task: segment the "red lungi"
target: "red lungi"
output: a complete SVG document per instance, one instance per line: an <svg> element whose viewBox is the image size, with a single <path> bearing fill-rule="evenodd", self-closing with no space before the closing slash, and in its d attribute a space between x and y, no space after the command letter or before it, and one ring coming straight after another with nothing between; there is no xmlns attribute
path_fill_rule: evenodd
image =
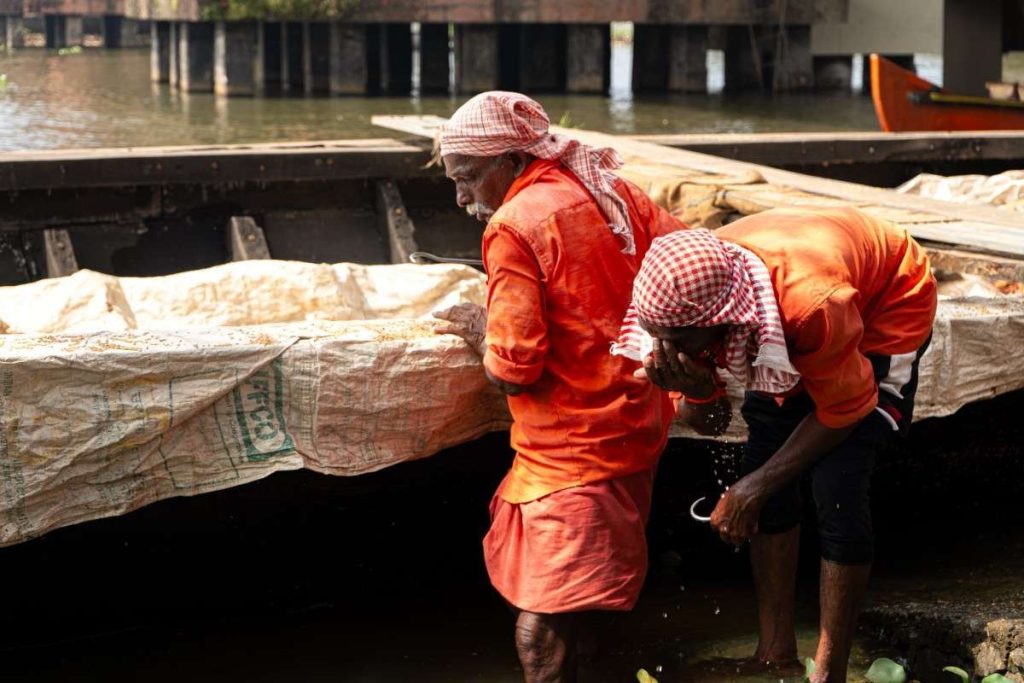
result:
<svg viewBox="0 0 1024 683"><path fill-rule="evenodd" d="M592 610L630 610L637 600L647 570L647 551L645 530L650 508L654 470L649 469L629 476L563 489L527 503L512 504L495 495L490 506L492 525L483 542L486 565L493 585L510 604L522 610L545 614Z"/></svg>

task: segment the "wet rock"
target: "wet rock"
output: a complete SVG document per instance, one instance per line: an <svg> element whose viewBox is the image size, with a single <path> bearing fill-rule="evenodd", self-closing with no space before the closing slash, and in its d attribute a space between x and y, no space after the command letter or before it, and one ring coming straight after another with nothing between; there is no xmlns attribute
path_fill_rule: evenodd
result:
<svg viewBox="0 0 1024 683"><path fill-rule="evenodd" d="M1012 673L1020 673L1024 672L1024 647L1017 647L1009 653L1008 660L1008 670Z"/></svg>
<svg viewBox="0 0 1024 683"><path fill-rule="evenodd" d="M974 665L976 675L983 677L993 673L1005 671L1006 667L1006 662L1005 653L989 641L985 641L974 648Z"/></svg>

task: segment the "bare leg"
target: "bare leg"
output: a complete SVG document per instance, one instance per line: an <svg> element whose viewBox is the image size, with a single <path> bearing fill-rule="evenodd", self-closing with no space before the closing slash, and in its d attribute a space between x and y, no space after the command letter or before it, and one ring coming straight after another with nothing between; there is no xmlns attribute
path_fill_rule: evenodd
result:
<svg viewBox="0 0 1024 683"><path fill-rule="evenodd" d="M821 565L820 590L821 632L815 659L816 670L812 683L844 683L847 678L847 670L856 620L866 589L870 572L870 565L843 565L822 559Z"/></svg>
<svg viewBox="0 0 1024 683"><path fill-rule="evenodd" d="M576 644L577 616L573 614L542 614L520 611L517 618L515 638L517 650L523 669L524 683L573 683L576 679Z"/></svg>
<svg viewBox="0 0 1024 683"><path fill-rule="evenodd" d="M759 623L759 642L755 657L759 662L782 666L796 662L797 657L795 631L795 588L800 535L800 526L778 534L757 534L751 540L751 558L758 605Z"/></svg>

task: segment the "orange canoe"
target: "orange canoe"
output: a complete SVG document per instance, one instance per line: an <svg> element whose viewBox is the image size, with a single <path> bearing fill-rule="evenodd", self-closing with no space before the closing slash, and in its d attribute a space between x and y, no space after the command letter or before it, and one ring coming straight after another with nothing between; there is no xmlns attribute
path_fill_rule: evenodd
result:
<svg viewBox="0 0 1024 683"><path fill-rule="evenodd" d="M872 98L882 130L888 132L980 130L1024 130L1024 102L1004 100L953 94L919 77L913 73L876 54L871 54L870 59Z"/></svg>

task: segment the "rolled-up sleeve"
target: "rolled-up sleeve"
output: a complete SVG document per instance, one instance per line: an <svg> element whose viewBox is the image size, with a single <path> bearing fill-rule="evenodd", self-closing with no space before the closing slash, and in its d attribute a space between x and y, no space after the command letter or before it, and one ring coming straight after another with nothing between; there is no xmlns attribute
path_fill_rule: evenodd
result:
<svg viewBox="0 0 1024 683"><path fill-rule="evenodd" d="M819 305L815 307L797 327L795 335L789 340L794 353L791 361L802 377L804 387L816 405L816 416L823 425L833 428L843 428L856 423L869 414L877 404L877 388L871 364L859 347L864 330L863 321L854 301L857 292L851 289L840 289L832 293Z"/></svg>
<svg viewBox="0 0 1024 683"><path fill-rule="evenodd" d="M492 224L484 234L482 251L488 276L488 289L485 367L491 375L503 381L520 385L530 385L537 381L542 374L548 346L542 271L534 253L514 231L502 224Z"/></svg>

